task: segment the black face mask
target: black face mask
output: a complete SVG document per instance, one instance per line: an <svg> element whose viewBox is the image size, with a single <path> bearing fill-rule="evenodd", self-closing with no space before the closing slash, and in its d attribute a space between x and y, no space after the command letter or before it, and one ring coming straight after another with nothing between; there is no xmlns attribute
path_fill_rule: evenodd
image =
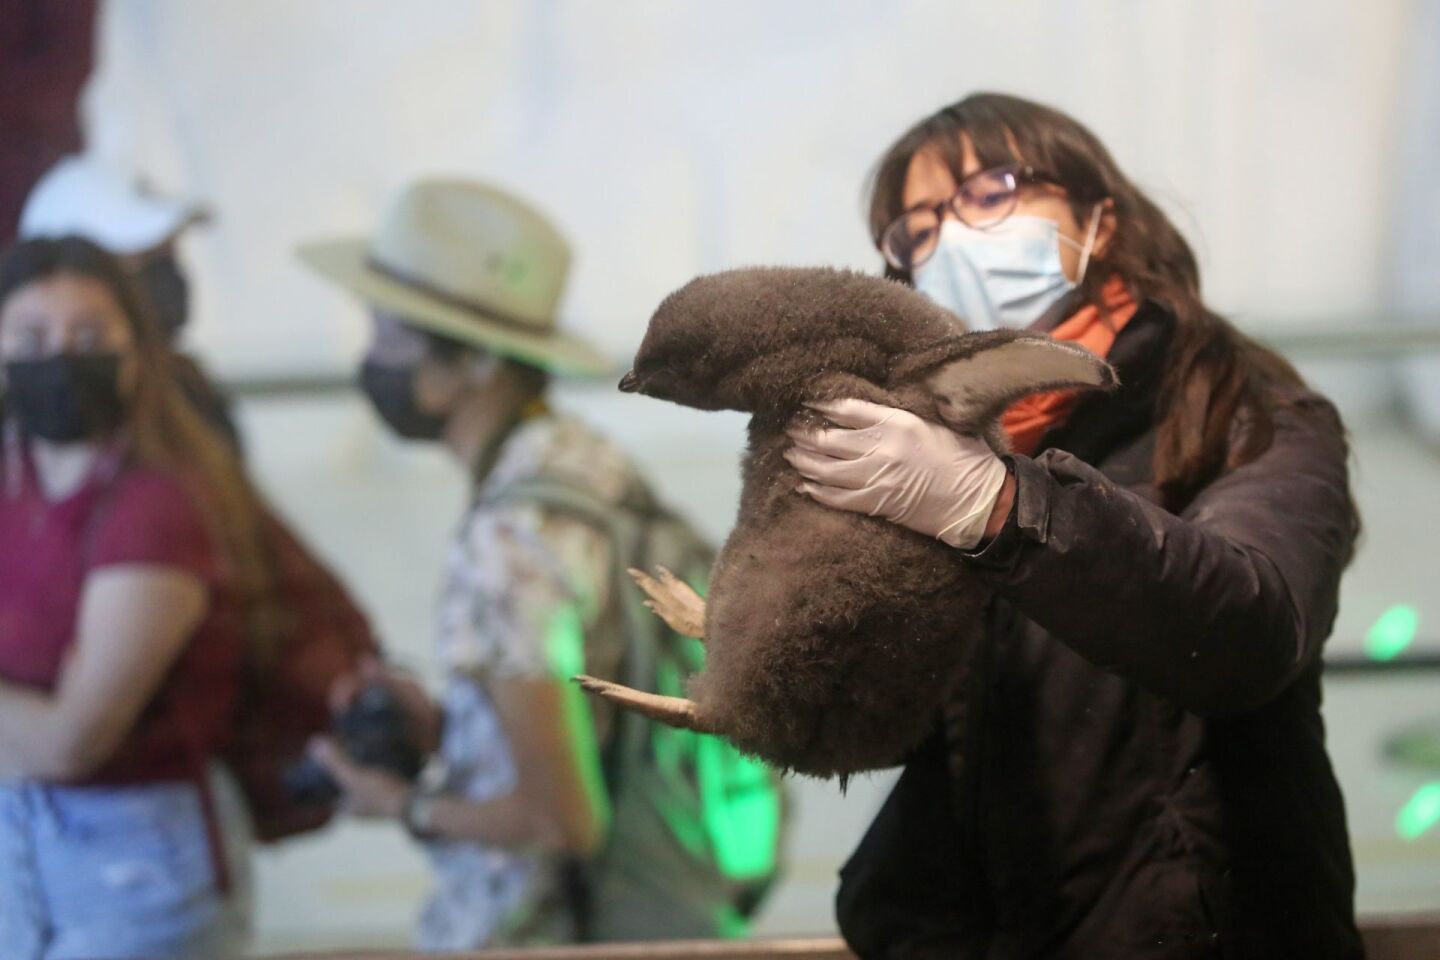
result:
<svg viewBox="0 0 1440 960"><path fill-rule="evenodd" d="M133 275L142 290L157 322L167 340L173 340L188 318L189 294L189 284L175 256L161 255L148 258Z"/></svg>
<svg viewBox="0 0 1440 960"><path fill-rule="evenodd" d="M118 388L119 358L115 353L61 353L41 359L6 362L5 414L15 418L24 433L53 442L73 442L95 438L110 433L120 422L123 410Z"/></svg>
<svg viewBox="0 0 1440 960"><path fill-rule="evenodd" d="M415 398L416 368L387 366L368 361L362 365L359 378L360 388L367 396L380 417L396 434L407 439L424 440L436 440L442 436L448 417L424 412L418 408Z"/></svg>

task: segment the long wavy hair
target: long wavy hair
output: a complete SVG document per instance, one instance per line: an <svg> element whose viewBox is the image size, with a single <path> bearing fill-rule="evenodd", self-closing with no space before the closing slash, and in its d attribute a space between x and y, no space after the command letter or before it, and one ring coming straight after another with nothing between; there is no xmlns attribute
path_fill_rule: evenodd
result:
<svg viewBox="0 0 1440 960"><path fill-rule="evenodd" d="M268 657L272 592L262 530L262 505L230 445L201 417L174 378L171 352L158 326L144 307L145 302L117 257L82 237L28 239L12 246L0 262L0 307L21 287L67 273L96 280L105 286L124 316L131 331L136 374L117 429L123 433L125 462L164 468L182 478L191 491L218 550L224 584L244 607L253 653Z"/></svg>
<svg viewBox="0 0 1440 960"><path fill-rule="evenodd" d="M894 143L875 166L869 186L869 228L877 246L884 228L904 210L903 190L912 157L929 150L945 163L957 182L963 177L963 139L970 143L982 168L1023 162L1052 175L1067 192L1077 222L1086 222L1096 201L1111 199L1116 226L1102 255L1091 260L1079 292L1084 301L1105 310L1101 292L1112 277L1120 277L1137 300L1151 299L1164 305L1175 317L1159 399L1154 476L1167 508L1178 511L1223 470L1255 459L1273 443L1275 408L1304 387L1303 379L1284 358L1249 338L1205 305L1201 295L1198 265L1189 245L1159 207L1125 176L1097 137L1073 118L1043 105L1004 94L976 93L946 107L915 125ZM907 283L912 278L891 268L887 275ZM1236 440L1235 424L1246 425Z"/></svg>

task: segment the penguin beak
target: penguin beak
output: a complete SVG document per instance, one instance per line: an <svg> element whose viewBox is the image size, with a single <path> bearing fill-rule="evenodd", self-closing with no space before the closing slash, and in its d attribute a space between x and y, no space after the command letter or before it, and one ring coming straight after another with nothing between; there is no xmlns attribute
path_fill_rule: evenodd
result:
<svg viewBox="0 0 1440 960"><path fill-rule="evenodd" d="M633 370L626 373L619 382L619 390L626 393L633 393L638 391L641 383Z"/></svg>

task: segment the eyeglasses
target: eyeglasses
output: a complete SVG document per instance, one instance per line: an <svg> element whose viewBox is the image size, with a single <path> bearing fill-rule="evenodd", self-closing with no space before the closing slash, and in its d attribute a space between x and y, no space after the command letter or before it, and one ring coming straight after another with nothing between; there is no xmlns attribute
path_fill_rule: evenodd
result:
<svg viewBox="0 0 1440 960"><path fill-rule="evenodd" d="M1044 183L1059 185L1056 179L1029 166L1013 165L982 170L963 179L954 195L943 201L906 211L890 223L881 234L879 248L886 261L897 270L911 272L930 258L937 247L940 230L947 211L965 225L977 229L993 227L1011 216L1017 204L1020 187L1025 184Z"/></svg>

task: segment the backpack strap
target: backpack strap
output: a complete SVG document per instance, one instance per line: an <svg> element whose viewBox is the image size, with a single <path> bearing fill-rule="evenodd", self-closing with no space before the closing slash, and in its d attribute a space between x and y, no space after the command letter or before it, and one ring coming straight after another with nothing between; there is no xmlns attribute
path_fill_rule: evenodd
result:
<svg viewBox="0 0 1440 960"><path fill-rule="evenodd" d="M610 577L626 630L625 683L631 686L644 687L650 683L654 665L651 647L635 642L637 637L659 634L663 624L644 607L626 572L631 567L644 566L648 528L661 512L646 490L617 505L605 502L573 481L543 475L517 481L485 499L486 504L527 503L577 519L603 534L613 547Z"/></svg>
<svg viewBox="0 0 1440 960"><path fill-rule="evenodd" d="M605 502L573 481L543 475L516 481L482 501L487 504L530 504L580 520L607 537L612 547L610 578L615 603L619 604L625 636L622 669L624 684L643 690L652 684L656 670L655 645L644 640L663 641L664 624L647 610L626 574L627 568L644 565L648 527L661 514L647 490L618 505ZM644 761L650 747L646 719L628 711L617 711L615 726L615 740L604 765L611 797L618 796L623 772Z"/></svg>
<svg viewBox="0 0 1440 960"><path fill-rule="evenodd" d="M485 505L528 504L581 521L606 537L612 548L610 579L615 602L620 606L625 641L621 662L625 684L643 690L652 683L657 667L654 644L644 642L645 637L663 641L662 624L643 605L625 572L629 567L644 565L649 523L660 514L646 490L632 501L618 505L605 502L575 482L542 475L517 481L479 501ZM651 748L646 718L620 709L614 719L614 739L600 759L611 803L618 801L629 771L641 769ZM573 858L566 863L563 882L581 941L589 940L593 934L594 916L591 887L584 864Z"/></svg>

